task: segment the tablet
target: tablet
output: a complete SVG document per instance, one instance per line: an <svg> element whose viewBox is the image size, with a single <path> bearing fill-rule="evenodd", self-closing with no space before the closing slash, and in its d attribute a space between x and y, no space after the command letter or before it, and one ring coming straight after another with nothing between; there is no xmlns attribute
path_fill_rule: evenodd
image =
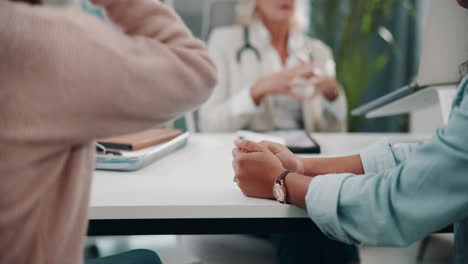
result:
<svg viewBox="0 0 468 264"><path fill-rule="evenodd" d="M278 131L267 133L269 135L276 136L284 139L286 145L293 153L298 154L318 154L321 152L321 148L318 142L312 138L311 134L301 130L296 131Z"/></svg>

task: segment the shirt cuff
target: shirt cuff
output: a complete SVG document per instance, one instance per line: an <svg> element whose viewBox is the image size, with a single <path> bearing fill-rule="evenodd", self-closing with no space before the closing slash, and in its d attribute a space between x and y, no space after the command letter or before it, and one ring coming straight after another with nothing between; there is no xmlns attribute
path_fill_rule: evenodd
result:
<svg viewBox="0 0 468 264"><path fill-rule="evenodd" d="M253 114L257 112L258 112L258 107L253 100L250 90L251 90L251 85L247 86L234 96L232 102L232 114L236 116L237 115Z"/></svg>
<svg viewBox="0 0 468 264"><path fill-rule="evenodd" d="M363 165L365 174L375 173L384 171L398 167L393 153L392 148L387 138L385 138L364 149L360 154Z"/></svg>
<svg viewBox="0 0 468 264"><path fill-rule="evenodd" d="M311 182L306 197L306 204L308 215L324 234L334 239L347 243L357 243L346 234L339 221L338 214L338 206L341 187L344 181L348 178L353 176L353 174L329 174L331 175L316 176Z"/></svg>

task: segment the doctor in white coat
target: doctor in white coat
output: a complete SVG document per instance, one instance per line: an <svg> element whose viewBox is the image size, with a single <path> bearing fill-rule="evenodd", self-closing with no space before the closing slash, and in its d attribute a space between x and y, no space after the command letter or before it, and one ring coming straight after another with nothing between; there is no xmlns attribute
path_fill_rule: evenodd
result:
<svg viewBox="0 0 468 264"><path fill-rule="evenodd" d="M319 40L307 37L304 32L306 27L305 18L295 0L241 0L237 8L238 24L233 26L215 29L212 33L208 45L210 55L217 65L219 76L219 82L212 97L199 111L200 128L201 132L231 132L243 129L261 131L307 129L308 131L337 132L346 130L347 105L345 95L335 78L335 63L330 48Z"/></svg>

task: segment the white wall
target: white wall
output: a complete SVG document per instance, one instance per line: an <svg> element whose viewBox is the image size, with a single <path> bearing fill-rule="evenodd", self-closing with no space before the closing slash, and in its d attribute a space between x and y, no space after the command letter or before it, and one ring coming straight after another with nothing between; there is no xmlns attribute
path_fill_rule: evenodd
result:
<svg viewBox="0 0 468 264"><path fill-rule="evenodd" d="M428 108L410 114L410 132L415 133L433 133L435 130L443 125L443 121L440 107L438 104Z"/></svg>

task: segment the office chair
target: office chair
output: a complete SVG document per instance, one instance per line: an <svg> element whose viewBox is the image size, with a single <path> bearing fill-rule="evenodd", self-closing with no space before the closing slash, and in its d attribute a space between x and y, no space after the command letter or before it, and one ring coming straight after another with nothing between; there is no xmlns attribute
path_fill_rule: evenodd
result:
<svg viewBox="0 0 468 264"><path fill-rule="evenodd" d="M210 34L214 28L225 26L233 25L235 22L235 10L238 0L203 0L202 19L202 25L201 40L208 41ZM181 128L181 124L183 124L182 127L185 127L187 131L194 133L199 131L197 124L198 124L198 110L194 110L196 111L186 114L183 118L176 121L174 126L177 128Z"/></svg>
<svg viewBox="0 0 468 264"><path fill-rule="evenodd" d="M212 30L217 27L232 25L235 23L235 10L238 0L205 0L204 3L203 13L202 30L202 39L207 41Z"/></svg>

